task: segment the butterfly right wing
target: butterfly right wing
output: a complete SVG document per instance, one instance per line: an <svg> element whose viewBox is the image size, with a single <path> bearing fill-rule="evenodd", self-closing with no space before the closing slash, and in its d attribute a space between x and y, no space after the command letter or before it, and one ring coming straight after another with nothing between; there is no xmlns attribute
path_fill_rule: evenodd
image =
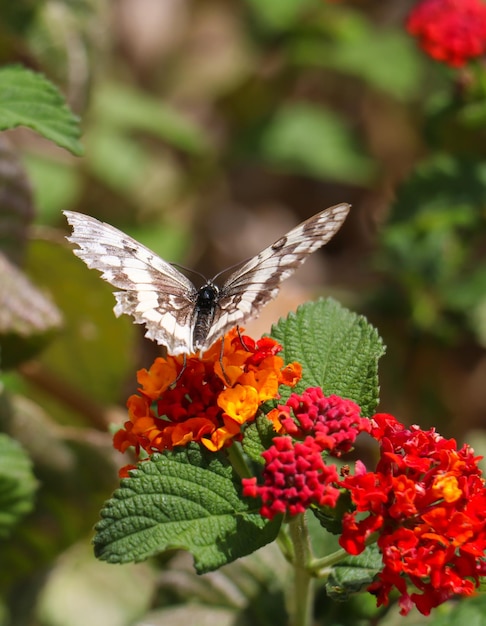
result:
<svg viewBox="0 0 486 626"><path fill-rule="evenodd" d="M114 293L117 303L114 309L116 315L127 314L132 316L135 322L146 326L146 337L166 347L171 355L193 352L192 344L194 313L197 290L189 279L150 250L118 229L89 216L71 211L63 211L74 233L66 239L80 247L73 252L89 266L102 272L102 278L122 291Z"/></svg>
<svg viewBox="0 0 486 626"><path fill-rule="evenodd" d="M341 227L349 212L351 206L345 202L326 209L304 221L278 240L251 259L231 275L221 288L215 317L204 347L208 346L234 326L245 323L258 315L263 306L275 298L283 281L294 273L314 251L327 243Z"/></svg>

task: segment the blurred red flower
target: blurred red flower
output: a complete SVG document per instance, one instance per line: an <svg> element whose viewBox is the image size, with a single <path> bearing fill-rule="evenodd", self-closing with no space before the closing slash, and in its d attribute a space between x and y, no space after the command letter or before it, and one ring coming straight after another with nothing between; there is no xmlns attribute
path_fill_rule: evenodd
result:
<svg viewBox="0 0 486 626"><path fill-rule="evenodd" d="M410 34L417 37L423 50L434 59L445 63L453 67L463 66L469 59L483 55L486 51L486 4L480 0L421 0L412 10L407 20L406 27Z"/></svg>

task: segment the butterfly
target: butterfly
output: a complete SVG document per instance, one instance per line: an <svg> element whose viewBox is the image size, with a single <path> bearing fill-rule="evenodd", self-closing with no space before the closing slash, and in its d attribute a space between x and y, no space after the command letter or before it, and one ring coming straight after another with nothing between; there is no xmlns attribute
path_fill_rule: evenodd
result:
<svg viewBox="0 0 486 626"><path fill-rule="evenodd" d="M116 316L127 314L133 316L135 322L146 326L146 337L165 346L170 354L187 354L208 349L216 340L222 337L232 328L257 316L264 305L276 297L281 283L297 269L311 253L327 243L340 228L349 212L350 204L342 203L329 208L306 220L234 271L219 288L215 282L215 277L198 288L184 275L149 249L114 227L84 214L68 211L63 211L73 231L68 240L80 247L73 252L89 266L102 272L102 278L121 291L114 293L117 303L114 309Z"/></svg>

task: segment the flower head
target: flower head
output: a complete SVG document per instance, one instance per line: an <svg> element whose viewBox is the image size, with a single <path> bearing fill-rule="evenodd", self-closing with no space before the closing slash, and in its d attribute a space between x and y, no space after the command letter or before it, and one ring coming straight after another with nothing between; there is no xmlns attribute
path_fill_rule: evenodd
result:
<svg viewBox="0 0 486 626"><path fill-rule="evenodd" d="M184 362L183 356L170 356L156 359L149 370L139 370L137 378L140 385L139 393L131 396L127 402L129 419L114 436L114 447L123 452L132 446L137 454L142 450L149 454L187 444L192 441L199 442L212 451L216 451L230 444L241 436L241 429L247 423L253 421L262 403L277 396L280 384L293 385L301 378L301 366L296 363L285 366L283 360L277 353L282 349L274 339L266 338L257 341L245 336L241 337L235 329L226 335L222 353L220 340L203 355L189 355Z"/></svg>
<svg viewBox="0 0 486 626"><path fill-rule="evenodd" d="M455 67L459 67L465 64L469 59L483 55L486 51L486 4L480 0L422 0L416 4L409 15L406 26L409 33L417 37L422 48L434 59Z"/></svg>
<svg viewBox="0 0 486 626"><path fill-rule="evenodd" d="M310 434L322 450L326 450L334 456L340 456L344 453L349 452L359 432L364 431L369 432L371 426L369 420L360 416L360 407L352 401L335 395L325 396L319 387L309 388L300 395L293 392L285 404L270 412L268 416L273 422L276 431L280 433L286 433L297 439L301 439Z"/></svg>
<svg viewBox="0 0 486 626"><path fill-rule="evenodd" d="M263 503L260 512L262 516L272 519L275 515L288 512L291 516L303 513L311 504L334 507L341 492L335 485L339 479L335 465L326 465L322 458L322 450L312 437L307 437L301 442L294 442L290 436L282 436L273 438L273 445L267 450L261 454L265 460L265 468L263 474L264 485L257 485L257 478L243 479L243 495L251 497L260 497Z"/></svg>
<svg viewBox="0 0 486 626"><path fill-rule="evenodd" d="M275 409L268 414L280 436L273 439L273 445L262 454L265 461L262 485L257 485L257 478L243 479L244 495L261 498L263 504L260 510L261 515L271 519L278 513L287 513L291 515L302 513L312 505L335 507L340 493L337 486L338 478L336 466L325 462L324 452L337 456L350 450L359 431L370 431L370 421L360 417L360 407L353 402L337 396L325 396L320 388L308 388L301 394L292 394L284 405Z"/></svg>
<svg viewBox="0 0 486 626"><path fill-rule="evenodd" d="M366 472L362 463L358 463L355 475L346 477L340 484L349 490L356 508L354 512L345 514L340 544L351 554L359 554L365 547L367 538L373 533L378 533L377 545L381 549L384 567L377 580L368 589L378 597L378 604L387 604L390 592L395 588L400 592L401 614L407 614L414 603L423 614L429 614L431 609L457 594L470 595L486 570L486 563L483 557L486 546L486 495L485 484L472 449L466 446L458 450L455 440L442 438L434 429L423 431L417 426L406 428L390 415L378 414L373 417L372 435L380 442L381 456L375 472ZM412 584L420 593L408 593L407 581Z"/></svg>

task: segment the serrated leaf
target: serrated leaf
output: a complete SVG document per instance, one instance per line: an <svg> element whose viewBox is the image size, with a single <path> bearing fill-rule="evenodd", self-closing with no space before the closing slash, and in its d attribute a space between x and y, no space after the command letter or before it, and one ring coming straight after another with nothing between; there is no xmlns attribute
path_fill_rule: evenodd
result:
<svg viewBox="0 0 486 626"><path fill-rule="evenodd" d="M18 65L0 68L0 130L10 129L19 126L25 126L36 131L48 139L78 156L84 152L79 140L80 134L79 120L69 109L57 88L42 75Z"/></svg>
<svg viewBox="0 0 486 626"><path fill-rule="evenodd" d="M359 591L370 584L376 575L383 567L381 553L376 545L372 545L367 547L363 553L358 556L348 557L339 562L333 569L326 583L326 591L330 598L340 601L346 601L350 595Z"/></svg>
<svg viewBox="0 0 486 626"><path fill-rule="evenodd" d="M106 504L101 513L103 519L98 523L94 540L96 557L111 563L139 561L169 549L185 549L192 553L198 574L213 570L251 552L275 539L280 525L279 519L271 522L261 517L255 502L242 498L240 481L225 458L201 451L197 445L186 448L154 456L148 461L140 463L129 478L122 480L120 487Z"/></svg>
<svg viewBox="0 0 486 626"><path fill-rule="evenodd" d="M243 450L247 454L249 458L259 464L263 464L264 460L261 455L264 450L269 448L272 440L276 435L272 422L266 416L267 411L264 410L265 415L259 415L256 420L245 429L245 434L242 443Z"/></svg>
<svg viewBox="0 0 486 626"><path fill-rule="evenodd" d="M5 537L20 518L30 511L33 505L33 499L37 484L32 472L31 462L24 450L16 441L4 434L0 434L0 537Z"/></svg>
<svg viewBox="0 0 486 626"><path fill-rule="evenodd" d="M372 414L378 402L379 396L378 373L378 361L385 351L383 343L376 329L368 323L365 318L346 309L333 299L329 298L305 304L272 327L271 336L284 346L283 355L286 363L297 361L303 365L303 378L293 390L298 393L309 387L320 386L326 394L334 394L354 400L361 407L363 415L368 416ZM282 401L291 393L282 388Z"/></svg>

